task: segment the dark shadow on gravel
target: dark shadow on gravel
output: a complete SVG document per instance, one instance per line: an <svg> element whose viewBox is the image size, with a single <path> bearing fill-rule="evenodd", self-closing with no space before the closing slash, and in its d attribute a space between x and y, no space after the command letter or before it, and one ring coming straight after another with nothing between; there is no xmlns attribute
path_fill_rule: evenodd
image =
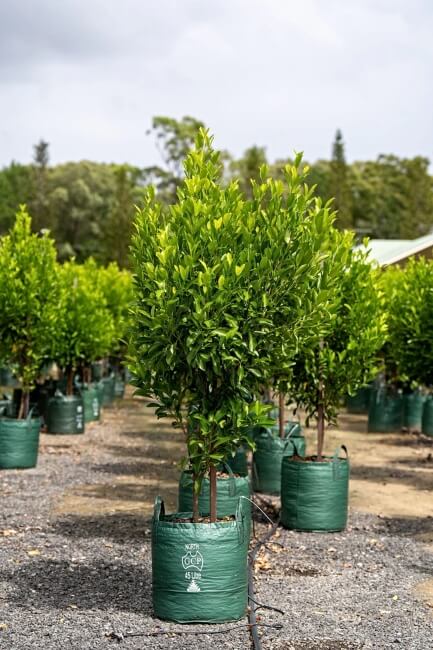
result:
<svg viewBox="0 0 433 650"><path fill-rule="evenodd" d="M104 515L99 517L71 515L62 519L57 520L52 526L52 530L58 534L70 538L82 538L86 539L99 538L112 541L123 544L128 544L134 541L144 543L149 542L151 518L149 517L117 513L112 515Z"/></svg>
<svg viewBox="0 0 433 650"><path fill-rule="evenodd" d="M380 533L398 536L412 536L423 533L428 533L433 531L433 517L428 516L426 517L381 517L375 525L375 530Z"/></svg>
<svg viewBox="0 0 433 650"><path fill-rule="evenodd" d="M379 444L383 444L400 447L413 447L420 448L424 447L428 449L433 447L433 437L426 436L421 434L412 434L409 433L405 434L399 434L397 438L395 434L390 434L389 436L385 436L377 442Z"/></svg>
<svg viewBox="0 0 433 650"><path fill-rule="evenodd" d="M120 445L107 445L106 450L115 457L126 458L133 458L138 457L141 459L175 461L180 461L185 454L184 447L179 444L174 444L164 447L150 444L147 442L144 444L125 447Z"/></svg>
<svg viewBox="0 0 433 650"><path fill-rule="evenodd" d="M176 463L163 461L147 457L145 461L127 462L118 462L98 464L92 466L92 471L123 476L129 475L138 476L142 476L146 478L154 478L161 479L163 473L171 478L174 476L179 477L180 473Z"/></svg>
<svg viewBox="0 0 433 650"><path fill-rule="evenodd" d="M391 482L402 483L423 490L433 490L433 474L409 471L395 468L391 466L387 467L360 465L355 465L351 467L351 477L375 482Z"/></svg>
<svg viewBox="0 0 433 650"><path fill-rule="evenodd" d="M151 577L143 565L121 564L95 562L87 564L50 560L39 560L21 566L10 574L0 573L2 579L11 583L12 592L8 599L20 607L47 607L53 609L90 609L111 610L151 614Z"/></svg>

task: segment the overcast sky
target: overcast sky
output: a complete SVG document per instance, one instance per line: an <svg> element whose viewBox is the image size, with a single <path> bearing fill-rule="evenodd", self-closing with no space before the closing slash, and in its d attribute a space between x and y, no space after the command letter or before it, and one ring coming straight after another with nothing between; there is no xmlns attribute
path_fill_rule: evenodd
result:
<svg viewBox="0 0 433 650"><path fill-rule="evenodd" d="M33 144L41 138L50 142L51 162L86 159L101 161L129 162L142 166L160 161L152 137L145 135L153 115L192 116L202 119L215 135L217 145L237 155L253 144L266 146L270 159L287 156L294 150L303 150L308 160L329 156L336 127L343 129L348 159L365 159L392 152L402 156L424 155L433 159L433 0L0 0L0 166L14 160L29 162Z"/></svg>

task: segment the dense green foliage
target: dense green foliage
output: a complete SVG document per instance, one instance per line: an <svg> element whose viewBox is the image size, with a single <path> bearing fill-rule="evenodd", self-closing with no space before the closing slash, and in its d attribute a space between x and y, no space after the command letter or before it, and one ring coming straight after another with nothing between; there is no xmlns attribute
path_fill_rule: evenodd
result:
<svg viewBox="0 0 433 650"><path fill-rule="evenodd" d="M56 331L51 342L51 358L57 362L69 378L68 393L72 393L72 374L78 367L86 366L92 362L107 355L112 349L116 334L114 319L107 305L107 301L103 292L99 285L98 276L100 272L92 259L81 265L71 262L67 262L59 266L57 270L60 292L60 298L56 313Z"/></svg>
<svg viewBox="0 0 433 650"><path fill-rule="evenodd" d="M252 399L258 387L269 383L278 365L287 374L300 344L319 336L329 316L329 294L324 288L327 253L324 249L333 216L304 183L305 177L299 171L300 157L284 170L284 183L268 177L266 168L262 168L260 180L252 185L252 200L246 200L236 182L221 183L222 167L219 154L213 150L206 132L200 130L196 149L189 153L185 162L185 179L178 191L179 202L169 207L155 200L154 189L148 191L144 207L138 214L132 248L136 281L136 297L131 353L131 366L139 393L158 399L157 415L168 416L184 429L187 438L188 458L197 481L244 442L248 442L247 427L264 419L265 407Z"/></svg>
<svg viewBox="0 0 433 650"><path fill-rule="evenodd" d="M9 234L0 239L0 360L14 367L23 388L23 398L20 410L20 416L26 416L28 405L28 393L35 383L43 363L49 356L51 341L56 337L56 315L59 298L59 288L57 277L56 253L54 243L46 233L41 236L31 233L31 219L23 207L17 215L15 223Z"/></svg>
<svg viewBox="0 0 433 650"><path fill-rule="evenodd" d="M142 205L143 188L151 183L156 186L159 200L169 204L177 201L177 190L183 178L183 161L203 123L191 117L185 117L180 120L159 116L154 118L149 132L155 137L161 160L154 165L140 169L126 164L122 166L84 161L50 166L48 144L42 141L34 147L34 159L32 165L21 165L14 162L0 171L0 236L10 228L19 205L26 202L33 216L33 229L50 228L56 240L60 259L75 257L80 262L91 255L99 262L115 261L122 267L128 266L128 248L136 205ZM419 156L409 159L383 154L375 160L347 163L343 135L338 130L333 146L330 160L320 160L311 164L308 179L309 185L317 185L316 194L326 201L334 197L333 207L337 210L337 227L354 229L358 234L379 238L413 238L427 233L433 228L433 179L429 172L429 160ZM277 179L281 179L281 171L290 160L267 161L265 148L251 145L239 159L226 153L222 156L225 180L237 177L241 188L250 199L253 192L250 179L258 180L261 165L269 162L270 174Z"/></svg>
<svg viewBox="0 0 433 650"><path fill-rule="evenodd" d="M385 290L388 325L388 331L387 344L385 348L385 357L388 368L393 370L394 377L403 382L414 385L433 387L433 338L432 334L433 314L433 262L422 258L417 260L411 259L405 268L392 267L386 270L381 279L381 283Z"/></svg>
<svg viewBox="0 0 433 650"><path fill-rule="evenodd" d="M308 346L303 349L297 359L290 388L291 395L297 404L304 408L308 417L315 417L319 424L319 456L321 455L323 443L323 434L320 430L325 421L331 422L335 420L342 399L347 393L352 394L359 388L371 380L377 370L377 354L384 342L386 328L382 293L377 289L376 270L367 262L365 252L352 251L350 238L346 238L346 263L340 267L339 281L333 288L336 309L332 319L328 323L329 329L326 335L314 346Z"/></svg>

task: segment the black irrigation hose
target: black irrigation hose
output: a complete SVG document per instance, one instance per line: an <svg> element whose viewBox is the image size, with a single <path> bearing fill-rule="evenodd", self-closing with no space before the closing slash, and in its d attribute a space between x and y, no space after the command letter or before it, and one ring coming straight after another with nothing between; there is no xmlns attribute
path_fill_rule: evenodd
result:
<svg viewBox="0 0 433 650"><path fill-rule="evenodd" d="M249 554L248 567L248 596L250 601L255 602L255 598L253 572L254 563L259 550L272 536L277 530L279 523L279 518L267 532L256 544ZM261 642L257 631L256 610L258 608L249 607L248 614L248 618L250 626L250 631L254 650L262 650Z"/></svg>
<svg viewBox="0 0 433 650"><path fill-rule="evenodd" d="M135 632L119 632L113 631L107 635L109 639L117 640L119 643L127 638L143 636L152 637L171 634L186 635L208 635L225 634L237 629L246 628L252 629L249 623L247 624L240 624L217 630L212 629L210 630L195 630L181 629L175 630L171 629L146 632L145 631ZM277 629L283 629L283 624L274 624L256 623L255 626Z"/></svg>

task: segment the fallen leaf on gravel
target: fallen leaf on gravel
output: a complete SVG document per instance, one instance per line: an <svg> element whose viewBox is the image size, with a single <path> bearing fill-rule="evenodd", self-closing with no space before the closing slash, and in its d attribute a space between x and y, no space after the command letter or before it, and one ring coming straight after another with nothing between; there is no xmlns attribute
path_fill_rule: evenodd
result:
<svg viewBox="0 0 433 650"><path fill-rule="evenodd" d="M41 554L41 551L37 549L32 549L27 551L27 554L32 557L35 556L37 556Z"/></svg>
<svg viewBox="0 0 433 650"><path fill-rule="evenodd" d="M0 623L0 630L6 630L8 627L9 626L5 623Z"/></svg>
<svg viewBox="0 0 433 650"><path fill-rule="evenodd" d="M4 530L0 530L0 536L1 534L4 538L5 537L11 536L17 534L18 531L14 529L2 529Z"/></svg>

